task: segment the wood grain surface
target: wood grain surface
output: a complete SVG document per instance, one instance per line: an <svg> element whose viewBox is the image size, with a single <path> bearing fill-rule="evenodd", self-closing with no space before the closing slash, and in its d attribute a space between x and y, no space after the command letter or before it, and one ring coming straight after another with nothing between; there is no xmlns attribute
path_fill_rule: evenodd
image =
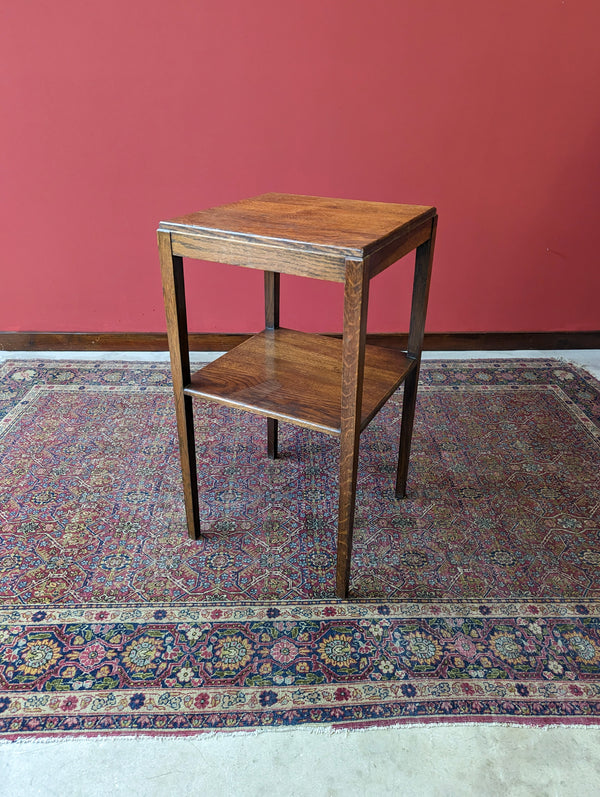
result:
<svg viewBox="0 0 600 797"><path fill-rule="evenodd" d="M342 340L285 329L264 330L192 375L190 384L184 389L186 394L203 398L337 435L341 428L341 404ZM366 346L362 417L360 428L364 428L414 365L404 352L377 347Z"/></svg>
<svg viewBox="0 0 600 797"><path fill-rule="evenodd" d="M435 215L435 208L423 206L269 193L215 208L211 208L160 223L160 227L165 230L203 235L217 239L250 243L282 244L289 248L301 248L309 252L329 251L342 256L364 258L386 241L395 237L401 229L407 234Z"/></svg>

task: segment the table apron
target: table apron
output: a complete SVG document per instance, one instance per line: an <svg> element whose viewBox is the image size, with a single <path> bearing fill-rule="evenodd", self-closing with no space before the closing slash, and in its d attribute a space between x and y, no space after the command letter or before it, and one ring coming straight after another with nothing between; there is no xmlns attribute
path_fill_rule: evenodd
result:
<svg viewBox="0 0 600 797"><path fill-rule="evenodd" d="M366 257L365 262L367 266L370 278L375 276L400 259L414 250L419 246L429 240L432 234L432 220L430 219L425 223L410 233L390 242Z"/></svg>
<svg viewBox="0 0 600 797"><path fill-rule="evenodd" d="M250 244L243 240L239 241L171 232L172 251L174 255L233 265L340 282L344 282L346 258L342 255L292 249L254 242Z"/></svg>

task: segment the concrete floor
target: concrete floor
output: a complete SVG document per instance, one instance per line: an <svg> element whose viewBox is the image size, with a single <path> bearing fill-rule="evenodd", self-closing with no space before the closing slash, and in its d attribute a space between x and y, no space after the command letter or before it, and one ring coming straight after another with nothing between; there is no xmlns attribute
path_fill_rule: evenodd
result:
<svg viewBox="0 0 600 797"><path fill-rule="evenodd" d="M600 794L600 728L572 727L533 728L484 725L414 726L345 732L303 729L234 734L222 733L180 738L73 739L69 741L0 743L0 795L80 797L111 795L154 797L172 794L251 797L265 794L273 797L387 795L453 797L509 795L543 797L585 797ZM558 357L583 365L600 380L600 350L586 351L485 352L427 353L427 358L506 357ZM0 352L0 360L22 358L168 359L166 355L74 353Z"/></svg>
<svg viewBox="0 0 600 797"><path fill-rule="evenodd" d="M82 739L65 742L10 744L0 745L0 793L7 795L72 797L196 795L256 797L381 797L385 795L450 797L477 796L596 797L600 792L600 729L574 728L527 729L516 727L464 726L418 726L395 729L326 733L307 730L262 732L257 734L213 734L202 737L171 739Z"/></svg>

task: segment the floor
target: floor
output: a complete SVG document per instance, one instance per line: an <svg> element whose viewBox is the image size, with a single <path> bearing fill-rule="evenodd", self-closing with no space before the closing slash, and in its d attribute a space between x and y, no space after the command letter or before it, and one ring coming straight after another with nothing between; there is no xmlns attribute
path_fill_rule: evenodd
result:
<svg viewBox="0 0 600 797"><path fill-rule="evenodd" d="M125 795L151 797L175 794L249 797L266 794L272 797L393 795L435 797L502 796L583 797L600 794L600 728L572 727L533 728L470 724L449 726L439 725L386 728L350 732L306 729L233 734L221 733L175 739L163 738L81 739L58 742L0 743L0 795L82 797ZM600 379L600 350L562 351L427 353L426 358L505 357L558 357L581 365ZM33 358L169 359L166 354L52 352L0 352L0 359ZM198 353L193 357L202 360L210 359Z"/></svg>

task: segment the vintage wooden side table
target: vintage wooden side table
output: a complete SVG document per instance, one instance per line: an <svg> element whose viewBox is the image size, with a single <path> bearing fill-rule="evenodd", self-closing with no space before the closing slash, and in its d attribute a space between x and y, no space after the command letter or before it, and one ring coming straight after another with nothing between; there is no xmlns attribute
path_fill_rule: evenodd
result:
<svg viewBox="0 0 600 797"><path fill-rule="evenodd" d="M267 454L277 457L277 426L279 419L340 437L336 595L347 599L349 580L360 434L400 384L404 382L403 410L395 495L403 498L405 494L437 217L435 208L429 207L270 193L160 223L158 237L189 537L200 538L200 527L192 403L194 397L239 408L267 417ZM190 369L183 263L185 257L264 270L265 285L265 329L192 375ZM416 256L409 334L407 352L365 344L370 279L415 249ZM279 282L281 273L344 282L343 339L284 329L279 327Z"/></svg>

